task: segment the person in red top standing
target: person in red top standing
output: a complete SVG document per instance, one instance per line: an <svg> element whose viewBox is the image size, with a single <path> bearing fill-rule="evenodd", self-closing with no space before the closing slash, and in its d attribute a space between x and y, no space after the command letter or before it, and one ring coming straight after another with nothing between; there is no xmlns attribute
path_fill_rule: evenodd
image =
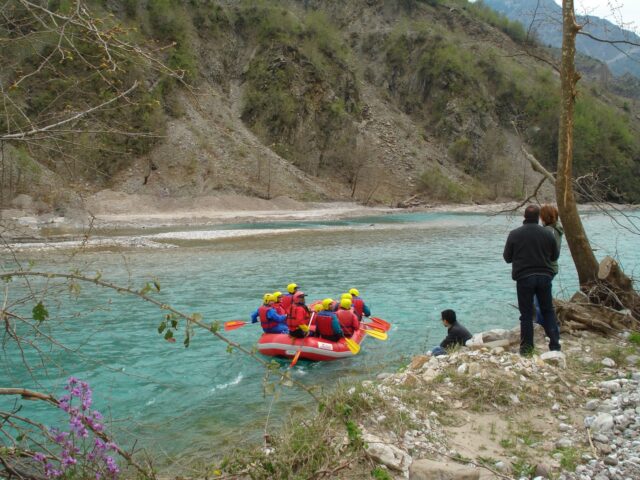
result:
<svg viewBox="0 0 640 480"><path fill-rule="evenodd" d="M287 324L289 329L289 335L296 338L304 338L308 334L300 327L301 325L308 326L310 318L310 312L305 303L305 296L304 292L298 291L293 295L293 300L287 320Z"/></svg>
<svg viewBox="0 0 640 480"><path fill-rule="evenodd" d="M339 322L345 337L351 337L355 331L359 329L360 323L357 316L352 309L352 302L350 298L342 298L340 302L340 306L336 313Z"/></svg>

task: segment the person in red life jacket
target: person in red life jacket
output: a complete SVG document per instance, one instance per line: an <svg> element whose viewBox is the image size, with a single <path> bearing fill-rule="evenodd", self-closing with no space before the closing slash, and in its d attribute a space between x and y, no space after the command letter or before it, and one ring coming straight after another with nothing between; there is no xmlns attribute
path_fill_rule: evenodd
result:
<svg viewBox="0 0 640 480"><path fill-rule="evenodd" d="M362 315L369 317L371 314L369 307L365 304L363 299L359 295L359 291L355 288L353 288L348 291L352 296L352 305L355 312L358 318L358 320L362 320Z"/></svg>
<svg viewBox="0 0 640 480"><path fill-rule="evenodd" d="M287 315L287 311L282 304L282 300L283 296L281 291L277 291L273 293L274 301L274 307L279 315Z"/></svg>
<svg viewBox="0 0 640 480"><path fill-rule="evenodd" d="M251 314L252 323L256 323L259 318L263 331L266 333L288 333L288 328L286 322L287 316L278 314L274 306L274 298L272 294L265 294L263 304L256 311Z"/></svg>
<svg viewBox="0 0 640 480"><path fill-rule="evenodd" d="M300 328L301 325L308 326L310 318L310 311L305 302L305 293L297 290L293 296L293 300L287 320L289 335L296 338L302 338L306 337L308 333L302 328Z"/></svg>
<svg viewBox="0 0 640 480"><path fill-rule="evenodd" d="M352 302L350 298L342 298L340 302L340 307L336 313L336 315L345 337L351 337L355 331L359 329L360 323L356 315L352 309Z"/></svg>
<svg viewBox="0 0 640 480"><path fill-rule="evenodd" d="M287 287L287 294L283 295L283 296L280 302L285 312L288 314L290 310L293 303L293 297L295 293L299 288L296 283L290 283Z"/></svg>
<svg viewBox="0 0 640 480"><path fill-rule="evenodd" d="M337 341L344 336L344 334L337 316L331 309L331 307L334 302L330 297L323 300L322 305L323 309L316 314L316 327L315 336L323 338L332 341Z"/></svg>

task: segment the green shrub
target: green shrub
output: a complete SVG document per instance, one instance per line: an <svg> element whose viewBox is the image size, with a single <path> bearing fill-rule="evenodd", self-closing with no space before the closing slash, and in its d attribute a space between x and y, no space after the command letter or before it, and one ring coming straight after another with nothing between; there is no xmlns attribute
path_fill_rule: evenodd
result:
<svg viewBox="0 0 640 480"><path fill-rule="evenodd" d="M468 199L468 194L463 187L447 177L438 167L433 167L422 174L420 178L421 189L435 199L443 201L461 202Z"/></svg>
<svg viewBox="0 0 640 480"><path fill-rule="evenodd" d="M468 162L472 155L472 143L466 136L462 136L453 143L449 147L448 151L451 157L458 163L464 163Z"/></svg>

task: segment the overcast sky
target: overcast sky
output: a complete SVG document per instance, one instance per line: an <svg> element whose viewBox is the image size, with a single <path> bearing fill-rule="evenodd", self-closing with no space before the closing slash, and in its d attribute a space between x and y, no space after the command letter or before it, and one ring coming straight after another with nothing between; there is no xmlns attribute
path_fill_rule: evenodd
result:
<svg viewBox="0 0 640 480"><path fill-rule="evenodd" d="M640 0L574 0L576 14L581 15L587 14L604 18L624 28L638 32L640 25ZM562 0L554 0L561 5Z"/></svg>

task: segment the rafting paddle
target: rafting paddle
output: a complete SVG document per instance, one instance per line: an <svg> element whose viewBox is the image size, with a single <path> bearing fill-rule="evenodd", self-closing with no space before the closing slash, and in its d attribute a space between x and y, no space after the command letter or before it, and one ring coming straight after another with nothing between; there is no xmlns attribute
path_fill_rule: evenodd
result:
<svg viewBox="0 0 640 480"><path fill-rule="evenodd" d="M289 366L289 368L291 368L295 366L300 356L304 342L304 338L301 338L301 343ZM316 313L315 310L312 314L308 325L301 325L300 327L303 331L308 332L310 328L310 326L313 320ZM302 328L303 326L306 327L306 330ZM295 344L295 339L294 342Z"/></svg>
<svg viewBox="0 0 640 480"><path fill-rule="evenodd" d="M224 329L225 331L229 331L237 329L249 324L249 322L247 322L239 320L232 320L224 323ZM257 321L256 324L258 323Z"/></svg>
<svg viewBox="0 0 640 480"><path fill-rule="evenodd" d="M390 329L392 325L384 320L378 317L369 317L373 324L375 324L374 326L379 328L386 332Z"/></svg>
<svg viewBox="0 0 640 480"><path fill-rule="evenodd" d="M343 337L345 341L346 345L353 355L356 355L360 350L360 346L358 343L351 339L346 337Z"/></svg>
<svg viewBox="0 0 640 480"><path fill-rule="evenodd" d="M374 329L362 328L362 331L366 334L373 337L374 338L385 341L389 338L386 332L379 331Z"/></svg>

